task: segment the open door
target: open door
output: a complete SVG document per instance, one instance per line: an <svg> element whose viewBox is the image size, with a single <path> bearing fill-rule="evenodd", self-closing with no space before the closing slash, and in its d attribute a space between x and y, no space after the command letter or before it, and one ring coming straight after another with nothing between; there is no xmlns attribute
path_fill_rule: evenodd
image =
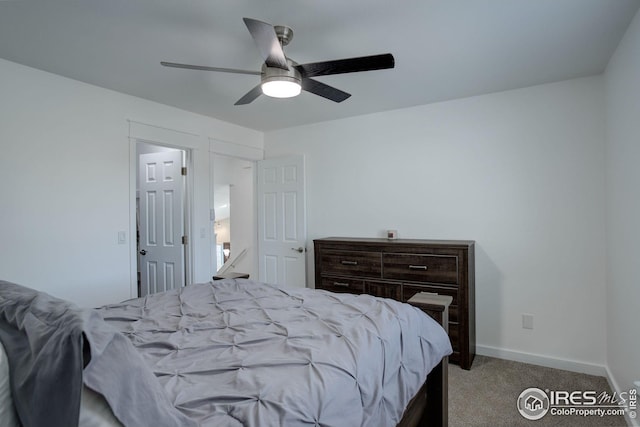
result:
<svg viewBox="0 0 640 427"><path fill-rule="evenodd" d="M140 192L139 207L139 246L140 296L184 286L185 282L184 248L182 239L184 234L184 176L182 175L183 151L179 150L139 154L139 188Z"/></svg>
<svg viewBox="0 0 640 427"><path fill-rule="evenodd" d="M286 287L306 287L306 216L304 156L272 159L258 161L257 173L258 215L258 258L259 280L264 282Z"/></svg>

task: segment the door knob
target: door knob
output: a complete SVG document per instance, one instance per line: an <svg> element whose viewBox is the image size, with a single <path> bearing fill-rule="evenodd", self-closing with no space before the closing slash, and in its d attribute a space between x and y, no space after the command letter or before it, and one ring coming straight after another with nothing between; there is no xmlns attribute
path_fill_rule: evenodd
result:
<svg viewBox="0 0 640 427"><path fill-rule="evenodd" d="M147 251L143 249L139 251L140 255L144 255L142 256L146 255Z"/></svg>
<svg viewBox="0 0 640 427"><path fill-rule="evenodd" d="M304 252L304 248L303 247L299 247L297 248L292 248L290 249L299 252L297 253L302 253Z"/></svg>

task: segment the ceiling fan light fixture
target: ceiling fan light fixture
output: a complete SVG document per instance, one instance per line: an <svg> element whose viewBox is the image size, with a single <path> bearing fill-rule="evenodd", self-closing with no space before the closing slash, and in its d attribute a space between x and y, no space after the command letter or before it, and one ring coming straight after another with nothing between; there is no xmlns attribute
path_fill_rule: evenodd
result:
<svg viewBox="0 0 640 427"><path fill-rule="evenodd" d="M277 77L279 78L274 78L263 81L261 86L263 94L275 98L287 98L294 97L300 94L301 90L300 81L296 81L296 79L288 77Z"/></svg>
<svg viewBox="0 0 640 427"><path fill-rule="evenodd" d="M275 67L270 67L263 63L262 69L261 88L264 95L276 98L289 98L294 97L300 94L302 78L293 61L287 58L288 69L283 69Z"/></svg>

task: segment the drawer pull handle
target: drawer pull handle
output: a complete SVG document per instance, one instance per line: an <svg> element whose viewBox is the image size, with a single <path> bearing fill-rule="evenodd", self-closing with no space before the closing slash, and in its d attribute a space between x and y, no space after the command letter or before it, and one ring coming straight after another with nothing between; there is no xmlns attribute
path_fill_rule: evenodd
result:
<svg viewBox="0 0 640 427"><path fill-rule="evenodd" d="M420 270L425 271L429 268L425 265L410 265L408 266L410 270Z"/></svg>
<svg viewBox="0 0 640 427"><path fill-rule="evenodd" d="M341 287L349 287L349 283L339 282L333 282L334 286Z"/></svg>
<svg viewBox="0 0 640 427"><path fill-rule="evenodd" d="M358 264L358 263L359 262L355 261L342 260L341 263L343 265L350 265L354 266Z"/></svg>

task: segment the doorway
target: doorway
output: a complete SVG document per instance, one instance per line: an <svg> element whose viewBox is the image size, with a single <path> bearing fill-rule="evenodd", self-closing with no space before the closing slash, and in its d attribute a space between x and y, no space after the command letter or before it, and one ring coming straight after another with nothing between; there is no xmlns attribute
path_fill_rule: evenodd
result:
<svg viewBox="0 0 640 427"><path fill-rule="evenodd" d="M213 235L212 248L214 272L216 276L221 276L231 273L239 273L248 274L251 278L255 277L256 231L255 232L256 212L254 187L255 179L255 162L246 159L214 153L212 157L213 171Z"/></svg>
<svg viewBox="0 0 640 427"><path fill-rule="evenodd" d="M136 246L138 297L181 287L188 283L189 272L187 236L187 215L188 188L186 174L189 151L182 149L144 142L136 142L137 171L136 178Z"/></svg>

